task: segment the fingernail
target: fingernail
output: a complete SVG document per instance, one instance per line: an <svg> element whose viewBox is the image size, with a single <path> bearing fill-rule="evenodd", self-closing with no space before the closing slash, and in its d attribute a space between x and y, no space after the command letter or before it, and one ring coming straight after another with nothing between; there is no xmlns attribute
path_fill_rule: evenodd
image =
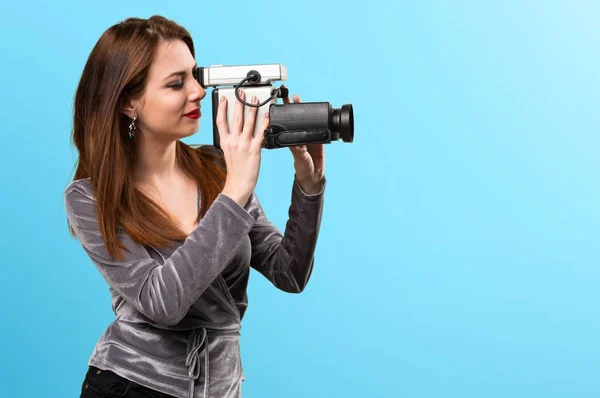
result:
<svg viewBox="0 0 600 398"><path fill-rule="evenodd" d="M245 92L242 90L240 90L239 96L243 99L245 98Z"/></svg>
<svg viewBox="0 0 600 398"><path fill-rule="evenodd" d="M252 103L254 104L258 103L258 100L256 96L253 96L252 99Z"/></svg>
<svg viewBox="0 0 600 398"><path fill-rule="evenodd" d="M221 100L220 100L222 103L225 102L226 98L227 97L221 97Z"/></svg>

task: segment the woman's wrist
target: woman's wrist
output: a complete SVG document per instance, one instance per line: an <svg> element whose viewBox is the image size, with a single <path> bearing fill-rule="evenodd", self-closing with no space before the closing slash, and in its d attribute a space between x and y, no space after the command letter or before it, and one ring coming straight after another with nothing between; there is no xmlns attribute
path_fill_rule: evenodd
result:
<svg viewBox="0 0 600 398"><path fill-rule="evenodd" d="M310 195L319 193L322 189L322 185L323 179L322 177L318 182L312 181L304 181L298 180L298 182L302 190L305 194Z"/></svg>

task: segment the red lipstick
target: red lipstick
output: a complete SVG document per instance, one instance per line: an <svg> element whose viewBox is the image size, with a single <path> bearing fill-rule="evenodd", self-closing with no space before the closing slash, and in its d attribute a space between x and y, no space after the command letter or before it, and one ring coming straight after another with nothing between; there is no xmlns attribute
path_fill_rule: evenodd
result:
<svg viewBox="0 0 600 398"><path fill-rule="evenodd" d="M197 108L183 115L185 116L192 119L196 119L200 118L201 115L200 108Z"/></svg>

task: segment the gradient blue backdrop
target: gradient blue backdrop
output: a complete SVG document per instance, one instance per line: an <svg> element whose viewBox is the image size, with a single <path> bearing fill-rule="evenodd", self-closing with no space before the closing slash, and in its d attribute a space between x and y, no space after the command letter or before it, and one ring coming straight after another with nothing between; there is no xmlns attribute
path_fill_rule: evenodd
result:
<svg viewBox="0 0 600 398"><path fill-rule="evenodd" d="M307 0L295 2L194 1L171 3L149 0L132 2L3 2L0 6L0 110L1 252L0 395L4 397L77 397L93 346L113 317L108 288L77 242L68 235L62 193L71 179L76 153L70 142L73 95L86 58L103 30L129 16L165 15L188 28L196 41L198 64L282 63L288 67L288 86L306 101L330 101L333 105L354 104L357 134L353 144L334 143L326 148L328 189L315 270L307 290L301 295L285 295L253 271L249 290L250 306L243 324L242 350L246 374L244 397L600 397L600 328L599 177L599 3L594 1L376 1L360 2ZM271 220L283 229L287 216L293 172L292 156L287 149L265 152L257 191ZM205 115L200 132L185 142L210 144L212 123Z"/></svg>

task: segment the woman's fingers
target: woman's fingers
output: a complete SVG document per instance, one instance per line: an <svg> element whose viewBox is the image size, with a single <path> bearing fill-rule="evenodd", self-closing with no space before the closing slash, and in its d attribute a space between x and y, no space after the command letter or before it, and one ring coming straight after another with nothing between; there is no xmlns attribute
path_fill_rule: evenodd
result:
<svg viewBox="0 0 600 398"><path fill-rule="evenodd" d="M222 97L218 105L218 109L216 121L219 137L220 142L224 144L229 137L229 131L227 121L227 101L225 97Z"/></svg>
<svg viewBox="0 0 600 398"><path fill-rule="evenodd" d="M236 100L233 118L233 122L231 128L232 132L239 134L241 134L244 121L244 117L245 105L240 101L236 99ZM238 94L240 98L244 101L246 101L245 91L239 90Z"/></svg>
<svg viewBox="0 0 600 398"><path fill-rule="evenodd" d="M269 116L269 111L267 110L262 121L257 133L253 138L254 144L259 148L263 147L262 146L264 141L265 131L269 126L270 122Z"/></svg>
<svg viewBox="0 0 600 398"><path fill-rule="evenodd" d="M255 127L256 117L257 112L258 108L256 107L249 107L248 114L245 119L242 135L252 136ZM258 104L258 98L254 95L249 103Z"/></svg>
<svg viewBox="0 0 600 398"><path fill-rule="evenodd" d="M233 121L229 125L227 121L227 101L224 96L219 103L216 122L219 132L221 142L229 142L233 145L238 145L244 142L249 143L253 148L261 149L264 139L264 132L269 125L269 112L265 113L265 118L260 123L260 127L256 129L257 122L256 117L258 113L258 107L249 107L246 116L246 105L236 99ZM255 105L260 104L260 99L255 96L247 101L245 92L241 90L238 93L240 98ZM258 133L254 135L255 128Z"/></svg>

